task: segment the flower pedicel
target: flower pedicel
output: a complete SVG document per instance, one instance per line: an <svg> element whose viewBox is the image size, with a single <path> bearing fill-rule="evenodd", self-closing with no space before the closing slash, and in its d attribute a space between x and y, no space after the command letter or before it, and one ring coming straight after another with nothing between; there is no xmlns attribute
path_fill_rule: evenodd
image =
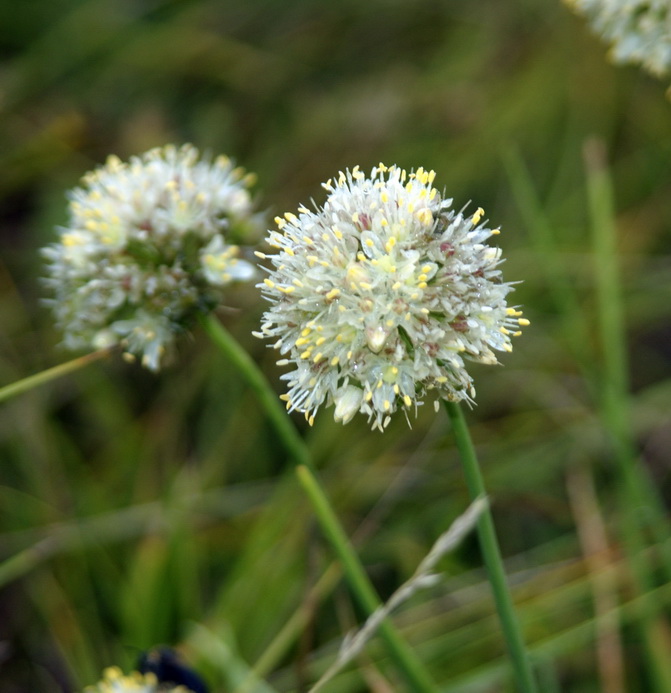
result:
<svg viewBox="0 0 671 693"><path fill-rule="evenodd" d="M140 357L144 366L157 371L176 334L187 328L198 313L206 313L222 301L224 287L235 280L249 280L254 274L254 265L240 258L238 246L230 242L259 226L249 189L254 177L235 167L227 157L219 157L212 162L200 158L196 148L186 145L178 149L173 146L154 149L125 163L110 156L105 165L84 176L81 186L70 192L69 225L60 230L60 240L42 250L48 262L48 285L54 295L50 302L67 348L100 348L120 344L128 355Z"/></svg>
<svg viewBox="0 0 671 693"><path fill-rule="evenodd" d="M268 276L260 286L272 305L265 313L259 336L274 339L274 346L284 357L278 363L295 367L281 378L288 381L287 409L304 412L309 422L323 402L335 405L334 419L347 423L357 411L367 415L374 428L385 428L394 410L416 408L430 390L439 398L470 401L476 395L464 360L496 365L495 351L511 351L511 337L519 334L519 327L528 324L519 310L506 304L511 285L501 280L501 250L486 244L487 239L500 231L486 227L481 209L470 215L452 210L452 200L444 198L433 185L435 173L421 168L409 174L397 167L379 164L367 178L356 166L323 185L329 193L323 207L312 211L303 207L276 220L279 230L270 232L267 241L277 254L256 253L273 264Z"/></svg>

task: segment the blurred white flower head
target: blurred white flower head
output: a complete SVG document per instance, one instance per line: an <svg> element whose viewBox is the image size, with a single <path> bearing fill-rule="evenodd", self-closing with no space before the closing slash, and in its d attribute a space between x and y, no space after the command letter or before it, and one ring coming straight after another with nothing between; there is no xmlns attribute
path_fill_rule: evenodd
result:
<svg viewBox="0 0 671 693"><path fill-rule="evenodd" d="M312 211L303 207L276 220L279 230L270 232L267 241L278 253L258 256L269 260L273 268L260 286L270 303L257 336L271 338L283 358L277 362L294 368L281 377L288 382L287 409L302 411L310 423L321 404L335 404L334 419L347 423L358 411L368 416L373 428L384 429L395 409L414 410L430 390L438 398L471 400L475 394L464 360L496 364L495 351L511 351L511 339L527 321L505 300L512 287L501 280L501 251L485 242L499 231L481 223L483 210L467 215L452 210L452 200L443 198L433 184L435 173L419 169L409 174L404 170L379 164L368 177L356 167L323 185L329 194L323 207Z"/></svg>
<svg viewBox="0 0 671 693"><path fill-rule="evenodd" d="M170 690L174 693L188 693L188 690L182 686L166 688L165 684L159 684L155 675L150 673L145 675L134 672L130 675L125 675L116 667L110 667L103 672L103 679L94 686L90 686L85 689L85 693L158 693L162 691Z"/></svg>
<svg viewBox="0 0 671 693"><path fill-rule="evenodd" d="M640 65L657 77L671 76L671 2L667 0L564 0L568 5L588 19L594 31L602 36L611 45L611 57L615 63L631 63Z"/></svg>
<svg viewBox="0 0 671 693"><path fill-rule="evenodd" d="M198 313L209 311L223 300L223 288L233 281L248 280L254 275L254 265L241 257L237 242L261 226L249 190L254 177L235 167L226 156L211 161L200 157L194 146L156 148L125 163L112 155L103 166L83 177L81 186L70 191L69 220L67 227L59 229L60 240L42 250L48 264L47 283L54 297L49 301L68 349L97 348L119 344L129 355L140 357L144 366L157 371L176 334L185 329Z"/></svg>

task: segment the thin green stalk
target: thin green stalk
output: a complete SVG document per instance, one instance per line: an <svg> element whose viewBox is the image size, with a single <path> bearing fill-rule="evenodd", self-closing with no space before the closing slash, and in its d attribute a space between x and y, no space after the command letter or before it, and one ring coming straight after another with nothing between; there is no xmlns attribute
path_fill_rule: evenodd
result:
<svg viewBox="0 0 671 693"><path fill-rule="evenodd" d="M561 266L554 233L519 154L510 150L505 158L512 189L517 199L519 209L528 228L530 241L534 244L546 267L553 299L562 317L565 335L584 376L599 403L602 422L613 443L613 455L621 482L619 486L620 503L625 516L622 528L623 540L637 593L641 595L640 629L656 690L671 690L671 675L664 672L667 659L657 655L661 640L654 631L660 624L654 620L655 601L647 596L654 587L650 558L643 554L646 545L644 529L650 531L661 554L667 579L671 579L671 547L667 539L671 531L664 506L645 470L638 463L629 415L626 341L617 257L612 185L605 163L604 153L593 143L584 150L587 168L587 187L593 238L594 271L598 310L598 326L603 352L597 368L585 351L587 332L574 288Z"/></svg>
<svg viewBox="0 0 671 693"><path fill-rule="evenodd" d="M321 527L341 562L346 577L352 591L361 608L370 616L381 604L360 562L316 478L308 449L294 426L277 396L249 354L234 340L217 319L212 316L201 317L201 323L207 334L226 357L237 368L258 397L266 413L295 465L298 479L309 498ZM379 631L391 656L413 691L420 693L435 693L437 689L421 662L389 621L385 620Z"/></svg>
<svg viewBox="0 0 671 693"><path fill-rule="evenodd" d="M93 362L108 356L111 352L111 348L105 348L76 358L10 384L4 386L0 388L0 403L22 393L47 383L55 379L77 370Z"/></svg>
<svg viewBox="0 0 671 693"><path fill-rule="evenodd" d="M636 590L642 597L642 626L653 685L657 691L671 690L671 666L663 650L658 632L661 627L657 605L650 596L655 586L652 567L644 554L646 543L645 529L649 530L661 550L667 578L671 578L671 555L665 547L671 529L661 500L639 460L636 452L630 414L626 336L616 242L615 216L612 183L607 169L605 152L602 143L595 139L585 143L584 154L587 176L587 187L595 262L596 294L598 309L597 321L602 347L601 384L600 401L605 427L613 444L613 456L622 482L620 492L624 515L623 532Z"/></svg>
<svg viewBox="0 0 671 693"><path fill-rule="evenodd" d="M595 260L594 267L598 308L597 322L602 346L601 383L601 404L604 421L613 443L615 457L638 518L647 520L648 527L654 534L656 542L661 546L665 544L671 530L664 506L648 476L638 463L629 408L628 360L617 254L612 184L605 163L605 155L596 141L586 144L585 153L587 176L587 184ZM666 557L667 576L671 581L671 554Z"/></svg>
<svg viewBox="0 0 671 693"><path fill-rule="evenodd" d="M358 596L361 605L370 616L381 605L379 599L365 573L361 568L355 553L349 549L351 545L316 478L309 468L299 465L296 470L303 487L307 493L318 516L322 527L343 563L343 570L350 580L350 586ZM402 668L413 691L426 691L435 690L434 685L417 659L386 618L380 625L379 630L386 643L391 646L395 659L402 662Z"/></svg>
<svg viewBox="0 0 671 693"><path fill-rule="evenodd" d="M479 517L477 525L478 536L505 641L507 645L519 689L523 693L533 693L537 690L527 653L507 582L490 508L488 506ZM459 403L443 401L451 422L459 452L461 457L468 488L472 500L486 495L484 483L473 444Z"/></svg>

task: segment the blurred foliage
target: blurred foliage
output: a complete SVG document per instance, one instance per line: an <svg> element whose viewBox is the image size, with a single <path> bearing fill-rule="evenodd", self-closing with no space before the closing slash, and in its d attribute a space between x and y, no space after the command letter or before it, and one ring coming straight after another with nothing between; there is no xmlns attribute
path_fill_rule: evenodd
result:
<svg viewBox="0 0 671 693"><path fill-rule="evenodd" d="M65 191L111 152L124 158L154 146L188 141L214 153L226 153L259 175L259 196L272 215L324 197L319 184L342 168L383 162L432 168L458 209L472 199L502 231L506 280L524 279L515 296L533 323L500 368L475 368L479 404L469 415L524 625L545 690L599 691L592 584L579 537L593 522L567 494L567 482L585 472L593 479L610 542L604 559L621 603L628 691L651 691L634 621L640 610L619 545L618 482L593 391L604 348L596 330L593 254L589 234L582 149L593 135L606 145L614 182L632 392L632 422L641 459L661 493L668 496L671 394L671 205L671 111L662 85L639 71L609 66L603 46L560 3L440 0L292 1L32 0L0 6L0 312L0 383L11 382L66 359L42 303L40 248L53 238L53 226L65 222ZM19 556L15 575L0 590L0 688L3 693L75 691L97 680L104 665L131 667L141 649L160 643L180 644L217 691L231 689L257 661L275 691L299 690L327 666L341 637L361 619L337 576L321 584L320 577L332 562L286 460L251 393L200 333L182 341L179 362L156 377L113 358L3 404L0 428L0 561ZM324 411L306 435L332 499L383 597L409 576L441 531L469 502L445 417L430 410L408 425L400 416L382 436L355 419L343 429ZM413 601L396 620L446 691L508 691L512 685L474 538L444 562L448 580ZM553 234L553 257L575 297L576 316L566 316L553 298L557 283L511 183L510 157L524 162ZM250 335L263 309L253 286L232 291L221 317L281 390L272 353ZM396 681L376 642L364 660L332 683L329 692L367 690L380 675ZM663 617L671 600L671 591L661 578L654 596ZM583 328L577 346L570 319Z"/></svg>

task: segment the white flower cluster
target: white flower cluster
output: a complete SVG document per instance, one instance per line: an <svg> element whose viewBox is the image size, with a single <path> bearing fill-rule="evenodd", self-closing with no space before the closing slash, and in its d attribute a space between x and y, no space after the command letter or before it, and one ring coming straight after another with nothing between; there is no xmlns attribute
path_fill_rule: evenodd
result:
<svg viewBox="0 0 671 693"><path fill-rule="evenodd" d="M639 64L655 76L662 77L671 74L671 2L667 0L565 0L568 5L588 19L596 33L600 34L611 46L611 58L618 63L630 63Z"/></svg>
<svg viewBox="0 0 671 693"><path fill-rule="evenodd" d="M253 202L248 189L254 177L237 168L223 155L212 162L200 158L196 148L186 145L178 149L172 146L152 150L126 163L110 156L105 165L83 177L81 186L70 192L69 226L60 229L60 241L42 250L48 262L48 284L53 294L52 305L58 327L64 332L64 344L69 348L99 348L120 344L129 355L141 357L143 365L156 371L176 334L186 328L198 312L207 312L223 300L223 287L235 280L248 280L254 275L254 265L238 257L240 248L229 240L243 237L261 222L253 213Z"/></svg>
<svg viewBox="0 0 671 693"><path fill-rule="evenodd" d="M482 209L469 216L451 210L452 199L444 199L433 185L435 173L419 169L409 174L395 166L377 165L368 178L356 167L323 185L329 194L323 208L313 211L301 206L298 216L290 213L275 220L280 230L269 233L268 242L278 253L258 256L269 259L273 268L260 286L272 306L265 314L259 336L274 339L274 346L284 357L277 363L295 368L281 377L288 382L287 409L304 412L310 424L322 403L335 404L335 420L347 423L357 411L367 415L374 428L385 428L394 410L417 408L428 390L449 400L470 400L475 393L463 359L489 364L498 363L493 350L511 351L511 339L527 321L505 301L512 287L500 279L501 250L486 244L488 237L499 232L481 223Z"/></svg>
<svg viewBox="0 0 671 693"><path fill-rule="evenodd" d="M164 684L159 684L155 675L150 673L145 675L134 672L130 675L124 675L118 667L109 667L103 673L103 679L97 684L86 688L84 693L159 693L162 691L170 690L174 693L188 693L188 690L182 686L166 688Z"/></svg>

